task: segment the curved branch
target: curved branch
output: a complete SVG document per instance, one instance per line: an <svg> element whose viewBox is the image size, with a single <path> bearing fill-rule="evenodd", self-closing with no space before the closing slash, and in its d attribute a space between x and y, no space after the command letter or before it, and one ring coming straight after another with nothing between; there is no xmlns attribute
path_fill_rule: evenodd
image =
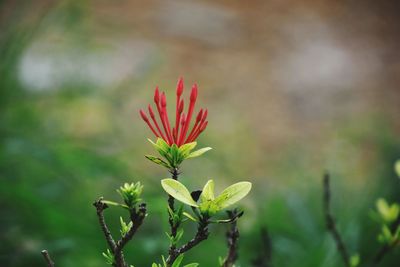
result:
<svg viewBox="0 0 400 267"><path fill-rule="evenodd" d="M55 265L50 256L47 250L42 250L41 253L43 256L46 262L48 267L54 267Z"/></svg>
<svg viewBox="0 0 400 267"><path fill-rule="evenodd" d="M208 229L209 222L207 217L205 215L199 223L197 232L194 238L187 242L187 243L176 249L171 252L171 250L166 262L168 266L171 266L172 264L176 259L179 255L184 253L191 249L197 245L201 242L207 239L209 234Z"/></svg>
<svg viewBox="0 0 400 267"><path fill-rule="evenodd" d="M111 233L109 230L104 218L103 211L109 206L105 203L101 201L104 199L100 198L93 204L95 206L100 225L110 249L113 254L115 258L115 263L114 261L113 266L118 267L128 267L123 254L123 249L125 246L132 238L142 224L144 219L147 215L146 206L145 202L139 205L139 209L133 208L129 210L130 214L130 219L132 223L132 226L129 230L121 239L116 242L113 238Z"/></svg>
<svg viewBox="0 0 400 267"><path fill-rule="evenodd" d="M106 224L104 216L103 211L108 208L108 205L102 202L103 198L101 197L96 201L92 204L96 207L96 211L101 229L102 230L109 247L113 253L116 249L116 244L109 229L108 228L107 224Z"/></svg>
<svg viewBox="0 0 400 267"><path fill-rule="evenodd" d="M336 244L337 249L339 252L342 258L343 262L346 267L350 267L350 263L348 251L339 232L338 231L336 225L335 220L331 212L330 201L331 201L330 182L330 177L328 173L324 174L323 185L324 193L323 197L324 207L324 211L326 223L327 230L330 232Z"/></svg>

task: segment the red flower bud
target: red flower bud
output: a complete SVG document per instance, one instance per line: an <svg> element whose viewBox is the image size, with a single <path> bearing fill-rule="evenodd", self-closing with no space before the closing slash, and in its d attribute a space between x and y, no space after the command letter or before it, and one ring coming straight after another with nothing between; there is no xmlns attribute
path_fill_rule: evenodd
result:
<svg viewBox="0 0 400 267"><path fill-rule="evenodd" d="M145 113L141 108L140 110L140 114L142 118L145 122L149 122L149 120Z"/></svg>
<svg viewBox="0 0 400 267"><path fill-rule="evenodd" d="M159 117L160 125L157 121L156 116L151 105L148 105L148 111L151 118L151 123L146 113L142 110L139 111L142 118L148 125L157 138L159 137L166 141L169 145L175 144L179 146L189 142L195 141L198 136L206 127L208 122L206 120L208 113L208 109L200 109L197 115L192 129L189 132L189 128L194 111L198 93L198 88L196 84L193 84L190 95L190 103L189 103L186 115L183 113L185 106L184 101L181 97L183 93L184 87L183 79L181 77L177 83L176 92L175 121L175 125L172 129L167 111L167 101L165 92L160 93L158 85L156 88L154 94L154 99Z"/></svg>
<svg viewBox="0 0 400 267"><path fill-rule="evenodd" d="M198 91L197 84L194 84L192 87L190 98L191 103L192 102L195 102L197 98Z"/></svg>
<svg viewBox="0 0 400 267"><path fill-rule="evenodd" d="M208 124L208 121L205 121L202 125L200 129L200 133L204 131Z"/></svg>
<svg viewBox="0 0 400 267"><path fill-rule="evenodd" d="M183 82L183 78L180 78L177 84L177 86L176 93L179 98L182 95L184 86Z"/></svg>
<svg viewBox="0 0 400 267"><path fill-rule="evenodd" d="M154 98L154 102L158 105L159 101L159 90L158 85L155 90Z"/></svg>
<svg viewBox="0 0 400 267"><path fill-rule="evenodd" d="M184 102L182 99L179 104L178 113L182 113L182 112L184 108Z"/></svg>
<svg viewBox="0 0 400 267"><path fill-rule="evenodd" d="M185 123L185 118L186 120L185 115L186 114L182 113L181 118L181 123L182 127L183 127Z"/></svg>
<svg viewBox="0 0 400 267"><path fill-rule="evenodd" d="M152 119L153 118L154 120L155 116L154 113L149 103L148 107L149 113Z"/></svg>
<svg viewBox="0 0 400 267"><path fill-rule="evenodd" d="M164 91L161 95L161 105L163 108L166 107L167 104L166 99L165 93Z"/></svg>
<svg viewBox="0 0 400 267"><path fill-rule="evenodd" d="M196 118L196 122L200 121L202 119L203 113L203 109L200 109L200 110Z"/></svg>
<svg viewBox="0 0 400 267"><path fill-rule="evenodd" d="M205 109L205 112L203 114L203 118L202 116L201 122L204 122L206 120L208 113L208 109Z"/></svg>

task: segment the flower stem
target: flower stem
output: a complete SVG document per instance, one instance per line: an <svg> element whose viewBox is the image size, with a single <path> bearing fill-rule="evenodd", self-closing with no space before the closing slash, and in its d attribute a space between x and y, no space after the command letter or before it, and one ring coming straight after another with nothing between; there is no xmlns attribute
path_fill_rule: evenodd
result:
<svg viewBox="0 0 400 267"><path fill-rule="evenodd" d="M171 214L169 214L169 222L171 230L170 232L170 236L172 237L176 237L178 228L179 228L180 224L180 222L175 223ZM170 195L168 195L168 204L170 211L175 212L175 207L174 203L175 203L174 199L175 198ZM178 180L179 174L179 170L178 168L174 168L170 170L170 171L174 180ZM171 244L169 249L169 253L172 253L176 248L177 247L173 244Z"/></svg>

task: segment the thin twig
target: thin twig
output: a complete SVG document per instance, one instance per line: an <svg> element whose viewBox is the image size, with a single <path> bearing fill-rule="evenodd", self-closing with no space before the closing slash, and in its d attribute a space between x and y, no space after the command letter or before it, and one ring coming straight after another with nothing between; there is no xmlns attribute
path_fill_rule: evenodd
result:
<svg viewBox="0 0 400 267"><path fill-rule="evenodd" d="M146 205L147 204L143 203L139 205L139 208L137 212L136 209L131 209L130 212L130 219L132 223L132 227L129 230L116 244L115 254L117 262L119 260L122 262L124 262L123 249L127 243L131 240L138 229L142 224L144 219L146 216ZM126 262L125 265L120 265L122 266L126 266Z"/></svg>
<svg viewBox="0 0 400 267"><path fill-rule="evenodd" d="M326 173L323 180L324 196L323 194L324 210L327 230L331 233L334 240L336 244L337 249L341 256L344 264L346 267L350 267L350 264L348 251L344 243L342 238L337 229L336 225L335 220L331 212L330 201L331 201L330 182L330 177L328 173Z"/></svg>
<svg viewBox="0 0 400 267"><path fill-rule="evenodd" d="M47 250L42 250L41 253L43 256L46 262L48 267L54 267L55 265L49 254Z"/></svg>
<svg viewBox="0 0 400 267"><path fill-rule="evenodd" d="M239 231L237 225L237 217L238 212L237 209L235 209L231 211L229 210L227 211L229 218L232 220L229 226L229 228L226 234L227 240L228 249L228 253L222 265L222 267L232 267L236 261L238 257L238 246L237 242L239 238Z"/></svg>
<svg viewBox="0 0 400 267"><path fill-rule="evenodd" d="M132 223L132 226L129 230L121 239L116 242L113 238L109 230L105 221L103 211L109 206L103 202L101 198L92 204L96 207L96 211L99 221L100 225L110 249L114 256L115 260L113 264L114 267L128 267L123 254L123 249L125 246L132 238L138 229L142 224L144 219L146 216L146 203L139 204L139 209L133 208L129 210L130 214L130 219Z"/></svg>
<svg viewBox="0 0 400 267"><path fill-rule="evenodd" d="M103 232L103 233L111 251L114 252L115 252L116 246L116 244L108 227L105 221L104 214L103 216L103 211L108 208L108 205L102 202L103 198L99 198L98 200L93 203L93 204L96 208L96 212L98 217L99 223Z"/></svg>
<svg viewBox="0 0 400 267"><path fill-rule="evenodd" d="M256 259L252 260L252 265L256 267L271 267L272 265L271 260L272 262L272 243L267 229L265 226L261 228L260 238L261 236L261 247L259 250L259 254Z"/></svg>
<svg viewBox="0 0 400 267"><path fill-rule="evenodd" d="M208 229L209 221L207 216L203 217L199 223L197 231L195 237L179 248L175 249L171 255L170 253L167 259L167 265L170 267L179 255L184 253L191 249L197 245L201 242L207 239L209 234Z"/></svg>

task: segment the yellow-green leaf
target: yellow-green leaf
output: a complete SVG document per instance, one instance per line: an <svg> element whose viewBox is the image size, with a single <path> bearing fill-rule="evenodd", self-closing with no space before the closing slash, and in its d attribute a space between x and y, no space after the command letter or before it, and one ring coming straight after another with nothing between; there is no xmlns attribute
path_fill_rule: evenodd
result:
<svg viewBox="0 0 400 267"><path fill-rule="evenodd" d="M207 201L214 200L214 182L213 180L209 180L204 187L200 196L200 198L201 202L205 202Z"/></svg>
<svg viewBox="0 0 400 267"><path fill-rule="evenodd" d="M157 145L161 148L167 152L169 151L170 147L162 138L158 138L156 142Z"/></svg>
<svg viewBox="0 0 400 267"><path fill-rule="evenodd" d="M379 213L383 220L390 223L396 220L399 215L400 211L400 206L396 203L393 204L389 206L389 205L385 199L381 198L379 199L378 199L376 203L377 209Z"/></svg>
<svg viewBox="0 0 400 267"><path fill-rule="evenodd" d="M215 200L214 203L221 209L227 208L229 206L237 202L243 198L250 192L252 185L250 182L240 182L235 184L234 184L225 189Z"/></svg>
<svg viewBox="0 0 400 267"><path fill-rule="evenodd" d="M188 143L183 145L179 147L179 151L182 155L187 156L191 150L192 150L196 147L197 143L198 142L190 142L192 143Z"/></svg>
<svg viewBox="0 0 400 267"><path fill-rule="evenodd" d="M190 214L186 212L183 212L183 215L193 221L197 222L198 220Z"/></svg>
<svg viewBox="0 0 400 267"><path fill-rule="evenodd" d="M170 178L169 178L161 180L161 184L162 186L167 193L176 199L186 204L194 207L198 207L197 203L192 198L190 193L186 187L181 183L180 182Z"/></svg>
<svg viewBox="0 0 400 267"><path fill-rule="evenodd" d="M202 148L193 152L192 152L186 157L187 159L196 157L200 156L206 152L212 149L211 147L204 147L206 148Z"/></svg>

